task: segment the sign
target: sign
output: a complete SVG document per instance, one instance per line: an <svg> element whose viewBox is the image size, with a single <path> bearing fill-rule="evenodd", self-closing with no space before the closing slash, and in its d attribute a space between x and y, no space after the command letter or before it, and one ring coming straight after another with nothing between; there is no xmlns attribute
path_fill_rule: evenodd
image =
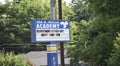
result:
<svg viewBox="0 0 120 66"><path fill-rule="evenodd" d="M58 66L58 60L57 55L57 51L52 51L48 53L47 54L47 58L48 58L47 62L48 66Z"/></svg>
<svg viewBox="0 0 120 66"><path fill-rule="evenodd" d="M31 23L31 31L32 35L31 33L32 41L33 42L47 42L56 41L60 41L64 42L65 41L69 41L70 39L70 21L68 20L32 20Z"/></svg>

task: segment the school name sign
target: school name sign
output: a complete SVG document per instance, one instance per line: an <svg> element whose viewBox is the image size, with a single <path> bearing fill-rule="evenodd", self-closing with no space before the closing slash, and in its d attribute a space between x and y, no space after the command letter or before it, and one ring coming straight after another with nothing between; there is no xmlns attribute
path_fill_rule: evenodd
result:
<svg viewBox="0 0 120 66"><path fill-rule="evenodd" d="M47 42L56 41L60 41L64 42L65 41L69 41L70 39L70 21L68 20L32 20L31 23L31 36L32 42Z"/></svg>

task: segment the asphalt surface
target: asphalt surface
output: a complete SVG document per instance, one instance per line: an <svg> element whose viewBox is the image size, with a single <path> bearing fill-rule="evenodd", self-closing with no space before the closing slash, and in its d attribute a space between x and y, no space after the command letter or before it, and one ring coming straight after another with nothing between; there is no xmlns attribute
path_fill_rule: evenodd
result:
<svg viewBox="0 0 120 66"><path fill-rule="evenodd" d="M24 56L26 60L30 61L34 66L47 66L47 51L32 51L28 53ZM70 58L65 57L64 60L65 58L65 64L69 64L70 62ZM60 53L58 51L58 64L60 64Z"/></svg>

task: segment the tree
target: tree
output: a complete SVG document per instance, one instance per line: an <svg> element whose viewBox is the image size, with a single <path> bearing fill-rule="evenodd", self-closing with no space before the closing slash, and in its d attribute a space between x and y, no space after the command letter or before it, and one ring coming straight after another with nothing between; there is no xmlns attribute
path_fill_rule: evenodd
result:
<svg viewBox="0 0 120 66"><path fill-rule="evenodd" d="M118 17L120 15L119 10L120 12L120 9L118 9L120 4L119 5L120 1L118 0L110 0L112 1L108 0L101 0L103 1L99 0L88 0L90 3L90 5L89 5L91 9L92 10L93 10L94 15L98 15L99 14L103 15L107 17Z"/></svg>
<svg viewBox="0 0 120 66"><path fill-rule="evenodd" d="M62 16L63 20L71 20L71 17L74 13L70 6L66 6L68 5L64 2L62 4Z"/></svg>
<svg viewBox="0 0 120 66"><path fill-rule="evenodd" d="M1 36L2 37L0 42L2 43L0 44L5 43L30 43L30 21L33 19L50 19L50 11L49 13L50 9L48 8L50 8L48 3L50 2L47 0L46 2L42 0L35 1L33 0L22 0L18 3L14 2L8 2L7 4L3 5L1 5L1 9L2 9L0 13L1 13L1 15L0 26L2 31L0 32ZM4 15L7 17L2 17L2 15Z"/></svg>
<svg viewBox="0 0 120 66"><path fill-rule="evenodd" d="M72 9L74 13L71 17L71 20L79 22L82 20L87 20L87 21L91 18L91 14L90 9L88 6L89 6L89 2L86 0L72 0L72 3L70 4L71 8Z"/></svg>
<svg viewBox="0 0 120 66"><path fill-rule="evenodd" d="M31 36L30 33L31 35L30 22L33 19L50 19L50 9L49 0L43 1L45 0L36 0L38 1L32 0L20 0L19 3L13 2L15 1L11 2L7 2L7 3L3 5L4 4L0 4L0 27L1 31L0 32L0 49L3 49L1 48L2 46L5 50L9 51L13 51L18 52L16 53L29 51L33 48L30 49L29 47L32 47L27 45L31 44L31 39L30 41ZM40 49L40 51L42 47L46 48L43 46L45 45L41 45ZM19 45L19 46L16 44L22 44L24 45Z"/></svg>
<svg viewBox="0 0 120 66"><path fill-rule="evenodd" d="M92 13L92 19L88 21L89 24L85 27L87 28L80 28L83 27L79 24L80 25L76 25L78 29L73 33L78 33L72 36L73 37L77 38L72 41L76 41L76 43L72 43L75 45L71 51L70 49L71 54L70 54L73 59L76 60L77 57L77 62L80 62L78 61L83 60L87 62L94 62L96 66L100 65L101 66L108 66L107 64L107 60L111 57L111 53L113 53L112 49L113 50L115 48L113 42L114 44L113 40L115 40L116 35L117 37L117 32L120 32L120 26L119 28L120 24L120 21L119 23L120 17L118 15L120 14L119 11L118 7L120 4L116 4L116 3L120 3L120 1L118 0L114 1L104 0L103 1L99 0L83 0L89 3L88 6L89 4L88 9L89 7L92 12L91 15ZM75 6L78 7L80 6ZM78 12L80 12L79 10ZM81 31L82 30L84 31Z"/></svg>
<svg viewBox="0 0 120 66"><path fill-rule="evenodd" d="M86 41L88 38L86 34L87 34L87 30L86 32L88 25L89 27L89 22L88 22L84 20L80 21L82 22L71 22L71 40L69 44L68 51L68 56L71 57L71 65L74 66L78 64L79 64L80 59L81 60L84 60L86 58L82 59L84 55L85 58L86 54L85 56L84 53L86 46L87 41Z"/></svg>

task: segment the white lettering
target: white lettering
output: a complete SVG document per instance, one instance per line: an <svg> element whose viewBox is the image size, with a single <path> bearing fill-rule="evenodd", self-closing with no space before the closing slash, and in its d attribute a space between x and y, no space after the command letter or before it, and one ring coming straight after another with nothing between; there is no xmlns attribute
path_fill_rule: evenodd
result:
<svg viewBox="0 0 120 66"><path fill-rule="evenodd" d="M37 24L36 28L45 29L52 29L59 28L60 25L58 24Z"/></svg>

